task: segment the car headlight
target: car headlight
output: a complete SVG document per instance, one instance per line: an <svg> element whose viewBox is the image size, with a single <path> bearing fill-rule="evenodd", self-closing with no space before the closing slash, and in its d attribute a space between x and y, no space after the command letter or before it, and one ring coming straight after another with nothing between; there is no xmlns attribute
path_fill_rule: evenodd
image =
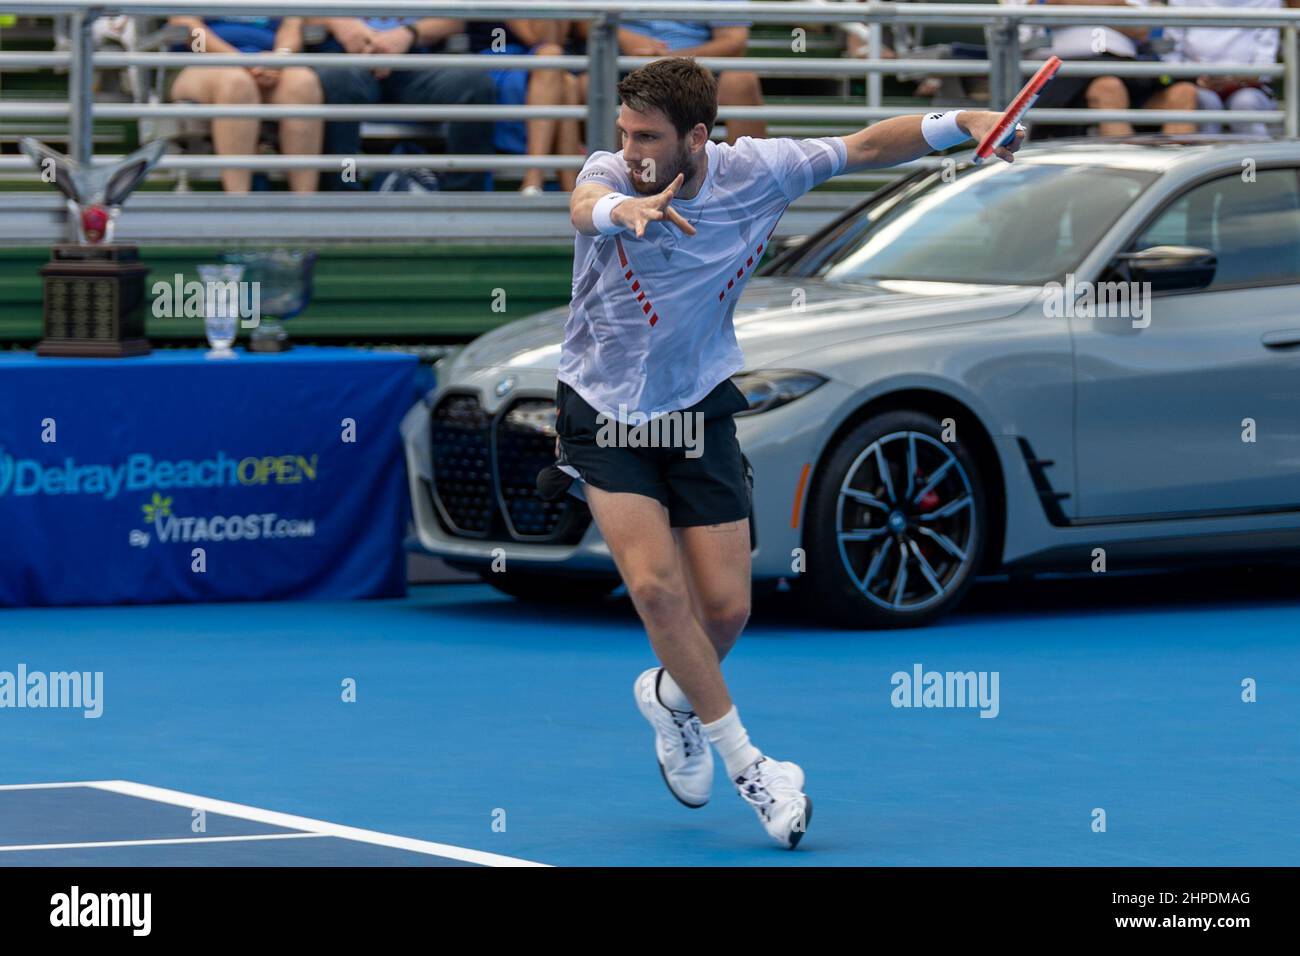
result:
<svg viewBox="0 0 1300 956"><path fill-rule="evenodd" d="M810 392L828 380L824 377L815 373L796 370L764 370L752 372L743 372L732 376L732 380L744 394L749 404L748 410L737 413L737 417L760 413L786 404Z"/></svg>

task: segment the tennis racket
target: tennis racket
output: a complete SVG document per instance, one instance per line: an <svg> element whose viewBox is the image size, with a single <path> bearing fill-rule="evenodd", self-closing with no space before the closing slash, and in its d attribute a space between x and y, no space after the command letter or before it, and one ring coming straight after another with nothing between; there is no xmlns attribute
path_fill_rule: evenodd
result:
<svg viewBox="0 0 1300 956"><path fill-rule="evenodd" d="M976 149L972 162L979 165L994 155L995 148L1008 145L1014 140L1017 124L1037 99L1044 87L1054 76L1062 63L1060 58L1054 55L1046 61L1020 91L1003 113L997 125L981 141Z"/></svg>

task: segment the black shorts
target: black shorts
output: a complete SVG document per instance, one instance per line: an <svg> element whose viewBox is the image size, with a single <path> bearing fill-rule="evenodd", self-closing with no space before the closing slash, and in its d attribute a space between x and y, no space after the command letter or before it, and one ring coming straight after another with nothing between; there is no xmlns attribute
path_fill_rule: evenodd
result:
<svg viewBox="0 0 1300 956"><path fill-rule="evenodd" d="M728 379L716 386L706 397L681 412L693 415L691 431L672 430L660 425L659 444L645 446L654 437L647 424L618 434L616 420L607 420L564 382L557 383L557 431L561 442L558 465L572 465L586 483L603 491L636 493L656 499L668 509L670 527L709 525L741 520L751 515L752 471L740 448L732 415L749 407L741 390ZM643 447L633 447L639 439Z"/></svg>
<svg viewBox="0 0 1300 956"><path fill-rule="evenodd" d="M1058 75L1045 87L1035 103L1035 108L1087 108L1086 91L1096 77L1090 76L1063 77ZM1149 98L1174 83L1170 78L1161 76L1135 77L1118 77L1128 91L1130 109L1142 108ZM1087 125L1071 126L1044 125L1035 130L1035 138L1040 139L1068 135L1079 135L1086 130ZM1147 62L1147 57L1124 57L1109 53L1101 53L1089 57L1075 58L1075 61L1113 61L1122 63ZM1031 110L1029 117L1034 118Z"/></svg>

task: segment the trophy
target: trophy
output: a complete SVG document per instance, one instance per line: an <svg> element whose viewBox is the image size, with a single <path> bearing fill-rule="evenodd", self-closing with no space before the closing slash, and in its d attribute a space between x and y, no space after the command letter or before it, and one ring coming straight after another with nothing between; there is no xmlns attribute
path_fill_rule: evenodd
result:
<svg viewBox="0 0 1300 956"><path fill-rule="evenodd" d="M124 201L165 154L166 141L153 141L113 165L84 165L27 136L18 145L44 174L52 171L53 184L67 197L70 217L76 224L78 244L56 244L51 251L51 261L39 270L43 278L43 337L36 349L39 355L119 357L149 353L150 347L145 334L145 278L150 270L140 261L137 247L112 243L115 221Z"/></svg>
<svg viewBox="0 0 1300 956"><path fill-rule="evenodd" d="M239 296L221 296L214 294L216 289L238 287L244 271L244 265L223 264L198 264L197 269L205 290L203 315L205 334L211 350L204 357L208 359L225 359L238 357L232 348L238 330L237 325L240 315Z"/></svg>
<svg viewBox="0 0 1300 956"><path fill-rule="evenodd" d="M314 251L278 249L269 251L254 251L228 254L223 257L228 263L245 266L244 281L257 284L261 315L249 338L248 350L254 352L279 352L291 348L287 333L282 324L302 312L310 301L313 284L313 272L316 255Z"/></svg>

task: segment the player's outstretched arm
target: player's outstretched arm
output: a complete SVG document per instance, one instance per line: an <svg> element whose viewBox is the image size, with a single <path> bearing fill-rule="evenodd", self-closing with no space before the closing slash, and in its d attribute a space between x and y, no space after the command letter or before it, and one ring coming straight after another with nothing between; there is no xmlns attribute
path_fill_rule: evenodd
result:
<svg viewBox="0 0 1300 956"><path fill-rule="evenodd" d="M671 223L688 235L694 235L697 230L669 204L685 179L680 173L661 193L644 197L627 197L597 183L587 183L576 188L570 196L571 224L582 234L592 236L627 231L640 238L650 222L662 220Z"/></svg>
<svg viewBox="0 0 1300 956"><path fill-rule="evenodd" d="M922 133L923 115L911 115L887 119L843 138L848 151L848 159L844 172L866 169L889 167L914 160L933 152L934 148ZM962 110L957 112L956 119L959 128L976 142L993 129L1002 116L999 112ZM1008 162L1013 162L1013 154L1024 141L1024 131L1019 131L1011 143L995 150L996 156Z"/></svg>

